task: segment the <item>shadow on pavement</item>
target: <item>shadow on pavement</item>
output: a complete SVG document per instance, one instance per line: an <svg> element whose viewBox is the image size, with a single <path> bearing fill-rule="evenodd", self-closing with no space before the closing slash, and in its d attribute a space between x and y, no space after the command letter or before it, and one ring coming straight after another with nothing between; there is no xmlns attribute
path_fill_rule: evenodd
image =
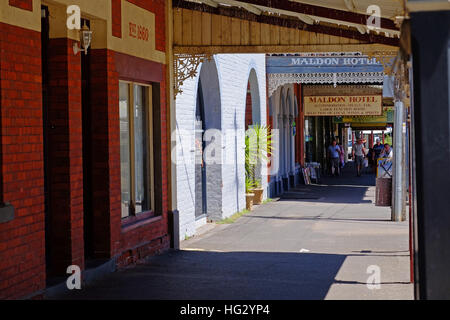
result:
<svg viewBox="0 0 450 320"><path fill-rule="evenodd" d="M339 218L340 219L332 218L325 218L320 216L318 217L299 217L291 216L293 217L285 216L264 216L250 215L246 215L246 218L253 218L268 219L287 220L308 221L317 221L322 220L320 221L343 222L389 222L392 220L388 219L367 219Z"/></svg>
<svg viewBox="0 0 450 320"><path fill-rule="evenodd" d="M97 281L94 285L76 292L69 292L63 296L47 297L49 299L85 299L89 300L98 299L138 299L221 300L237 299L242 300L321 299L325 298L347 255L302 253L239 252L174 251L163 255L150 258L145 265L140 265L134 268L117 272L107 276L102 280Z"/></svg>
<svg viewBox="0 0 450 320"><path fill-rule="evenodd" d="M368 189L376 185L375 175L370 173L366 173L359 177L356 176L355 170L352 165L350 165L343 169L341 176L323 176L319 184L301 185L287 191L281 195L279 201L292 201L311 202L334 203L351 204L372 203L372 200L365 199Z"/></svg>

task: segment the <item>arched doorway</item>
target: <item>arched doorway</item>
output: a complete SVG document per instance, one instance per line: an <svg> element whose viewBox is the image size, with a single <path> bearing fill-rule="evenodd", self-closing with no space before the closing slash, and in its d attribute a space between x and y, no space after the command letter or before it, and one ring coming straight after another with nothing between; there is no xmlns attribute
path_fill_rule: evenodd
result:
<svg viewBox="0 0 450 320"><path fill-rule="evenodd" d="M261 116L260 97L259 86L257 76L255 69L252 69L249 75L247 87L246 105L245 116L245 121L246 131L252 125L261 124Z"/></svg>
<svg viewBox="0 0 450 320"><path fill-rule="evenodd" d="M284 188L283 184L283 180L285 168L285 158L284 156L286 148L285 134L284 113L285 106L286 100L285 98L286 96L284 87L281 87L277 92L272 98L274 106L273 115L274 127L275 131L274 138L274 150L275 154L273 158L273 162L272 175L274 178L275 188L273 197L282 193Z"/></svg>
<svg viewBox="0 0 450 320"><path fill-rule="evenodd" d="M262 125L261 116L261 110L260 95L259 84L257 76L255 69L251 69L248 79L247 87L247 91L245 109L245 127L246 133L253 128L251 126ZM258 181L262 183L262 170L264 165L260 160L256 165L254 175L252 178Z"/></svg>
<svg viewBox="0 0 450 320"><path fill-rule="evenodd" d="M221 220L222 202L222 191L220 187L222 179L222 170L220 161L215 161L221 158L221 140L217 134L221 129L221 102L218 71L214 60L208 60L203 63L201 69L197 89L197 95L195 113L195 217L197 221L202 220L206 223L207 220Z"/></svg>
<svg viewBox="0 0 450 320"><path fill-rule="evenodd" d="M197 98L195 120L195 214L196 220L206 215L207 215L207 194L206 163L203 159L203 155L205 150L206 145L204 139L204 135L206 130L205 113L201 80L199 80L197 94Z"/></svg>
<svg viewBox="0 0 450 320"><path fill-rule="evenodd" d="M295 187L295 158L297 146L296 147L295 138L296 133L295 129L296 125L295 120L298 116L298 112L296 104L296 99L293 88L291 86L287 91L285 108L286 122L286 134L287 148L285 156L286 160L286 169L285 174L288 179L288 188Z"/></svg>

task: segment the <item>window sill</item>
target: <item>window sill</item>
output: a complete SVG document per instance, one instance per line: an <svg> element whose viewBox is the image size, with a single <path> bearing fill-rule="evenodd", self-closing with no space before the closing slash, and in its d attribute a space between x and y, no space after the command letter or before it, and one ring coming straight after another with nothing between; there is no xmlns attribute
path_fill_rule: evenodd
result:
<svg viewBox="0 0 450 320"><path fill-rule="evenodd" d="M151 211L147 212L141 213L136 216L134 216L128 217L122 220L121 230L123 234L124 233L146 225L154 223L163 219L161 215L155 215L155 213Z"/></svg>

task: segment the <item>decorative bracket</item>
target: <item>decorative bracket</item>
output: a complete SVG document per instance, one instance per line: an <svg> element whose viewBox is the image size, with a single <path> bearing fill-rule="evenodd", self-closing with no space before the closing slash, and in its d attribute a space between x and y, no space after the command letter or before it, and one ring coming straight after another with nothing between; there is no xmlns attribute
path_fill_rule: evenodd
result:
<svg viewBox="0 0 450 320"><path fill-rule="evenodd" d="M402 60L399 60L395 68L395 76L394 93L394 97L395 99L400 101L404 101L409 98L409 70L407 66L405 65L408 63Z"/></svg>
<svg viewBox="0 0 450 320"><path fill-rule="evenodd" d="M374 52L370 52L367 54L369 58L375 58L377 62L378 62L383 66L384 72L387 75L392 75L393 73L393 66L394 68L396 58L398 54L398 51L376 51Z"/></svg>
<svg viewBox="0 0 450 320"><path fill-rule="evenodd" d="M211 60L212 55L206 54L174 54L174 98L176 99L177 95L183 92L181 88L185 80L196 77L199 65L205 61L205 59Z"/></svg>

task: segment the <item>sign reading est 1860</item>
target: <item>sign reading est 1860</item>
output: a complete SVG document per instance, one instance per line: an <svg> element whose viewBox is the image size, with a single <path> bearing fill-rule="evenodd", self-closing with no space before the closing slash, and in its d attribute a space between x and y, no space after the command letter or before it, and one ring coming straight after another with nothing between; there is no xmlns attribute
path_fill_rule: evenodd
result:
<svg viewBox="0 0 450 320"><path fill-rule="evenodd" d="M143 26L135 24L136 23L130 22L129 23L129 36L136 39L146 41L150 40L149 39L149 29Z"/></svg>
<svg viewBox="0 0 450 320"><path fill-rule="evenodd" d="M305 116L359 116L382 115L382 95L369 95L367 96L307 96L304 98L305 110Z"/></svg>

